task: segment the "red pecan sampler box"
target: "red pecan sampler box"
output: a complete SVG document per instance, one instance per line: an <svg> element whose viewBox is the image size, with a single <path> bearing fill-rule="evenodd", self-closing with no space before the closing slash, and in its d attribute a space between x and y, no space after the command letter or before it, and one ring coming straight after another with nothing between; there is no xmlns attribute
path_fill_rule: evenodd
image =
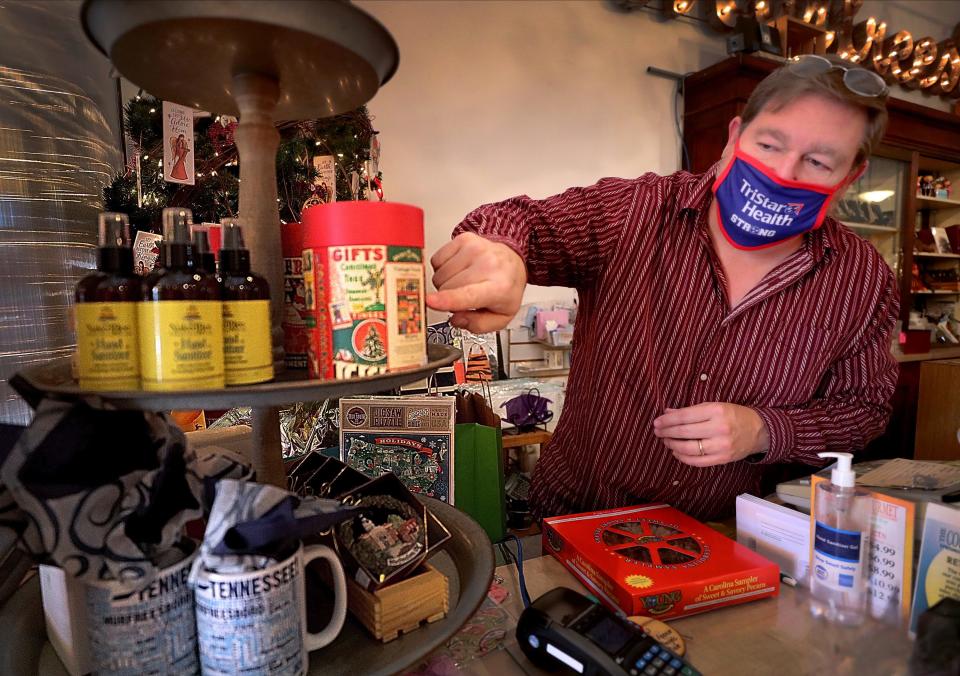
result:
<svg viewBox="0 0 960 676"><path fill-rule="evenodd" d="M661 618L680 617L777 595L780 581L777 565L672 507L661 503L543 519L543 549L554 556L603 603L614 610L620 609L628 615L643 615Z"/></svg>

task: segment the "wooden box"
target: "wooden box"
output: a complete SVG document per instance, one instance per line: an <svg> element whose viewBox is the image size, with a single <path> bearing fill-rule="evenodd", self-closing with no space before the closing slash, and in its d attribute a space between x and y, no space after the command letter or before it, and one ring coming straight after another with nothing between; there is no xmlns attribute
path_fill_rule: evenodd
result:
<svg viewBox="0 0 960 676"><path fill-rule="evenodd" d="M449 608L449 587L447 577L428 563L424 563L417 572L406 579L373 592L364 589L350 578L347 579L348 589L348 609L377 639L388 642L396 638L402 633L408 633L416 629L423 623L432 623L445 617Z"/></svg>

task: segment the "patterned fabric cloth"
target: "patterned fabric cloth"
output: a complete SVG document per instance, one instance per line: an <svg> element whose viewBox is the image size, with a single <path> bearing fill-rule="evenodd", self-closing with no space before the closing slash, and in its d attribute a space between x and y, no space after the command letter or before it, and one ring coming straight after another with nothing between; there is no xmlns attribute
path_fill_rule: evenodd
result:
<svg viewBox="0 0 960 676"><path fill-rule="evenodd" d="M724 273L710 242L707 218L716 166L706 174L644 175L636 179L607 179L539 201L522 196L481 207L469 214L453 234L469 231L508 245L525 260L530 284L576 287L580 301L566 403L552 440L537 465L532 488L533 506L539 517L663 500L700 519L715 518L732 512L736 494L758 491L764 464L793 461L822 466L817 451L856 451L885 428L898 368L890 352L890 333L899 311L895 277L874 248L830 217L820 229L804 236L803 246L764 278L735 308L728 305ZM706 402L729 402L754 408L770 429L770 449L761 457L703 469L680 463L653 433L652 421L667 408L679 408Z"/></svg>
<svg viewBox="0 0 960 676"><path fill-rule="evenodd" d="M32 424L23 432L0 467L0 539L11 535L36 561L59 566L69 574L84 580L119 580L135 584L145 583L157 573L158 560L181 540L185 523L204 516L212 500L214 483L223 477L246 478L253 474L243 458L227 450L209 446L196 452L187 448L184 435L166 415L128 411L106 411L44 399L38 406Z"/></svg>
<svg viewBox="0 0 960 676"><path fill-rule="evenodd" d="M270 485L225 479L219 482L198 558L191 572L192 582L201 569L221 574L247 572L266 568L291 555L300 544L302 538L318 534L354 515L354 508L344 506L337 500L310 498L302 500L290 492Z"/></svg>

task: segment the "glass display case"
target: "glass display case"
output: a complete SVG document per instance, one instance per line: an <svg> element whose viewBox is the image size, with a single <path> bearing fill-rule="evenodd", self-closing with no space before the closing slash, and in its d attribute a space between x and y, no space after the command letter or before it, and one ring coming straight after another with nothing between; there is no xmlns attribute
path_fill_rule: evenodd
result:
<svg viewBox="0 0 960 676"><path fill-rule="evenodd" d="M919 328L931 328L933 343L947 347L960 346L960 258L960 204L953 187L960 179L960 163L920 156L917 165L915 204L916 208L912 254L913 263L911 285L910 325Z"/></svg>
<svg viewBox="0 0 960 676"><path fill-rule="evenodd" d="M902 195L905 174L910 170L909 162L873 155L864 174L850 186L843 196L837 199L834 214L838 219L876 247L892 270L899 276L900 225L903 221L904 200Z"/></svg>

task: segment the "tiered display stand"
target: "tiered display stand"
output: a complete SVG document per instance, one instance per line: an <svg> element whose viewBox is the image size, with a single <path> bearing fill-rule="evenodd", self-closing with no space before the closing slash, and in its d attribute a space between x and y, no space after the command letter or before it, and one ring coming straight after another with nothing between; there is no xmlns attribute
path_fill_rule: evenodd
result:
<svg viewBox="0 0 960 676"><path fill-rule="evenodd" d="M154 410L253 407L254 465L260 480L285 487L280 441L279 407L294 402L381 392L421 379L460 357L457 349L430 344L426 363L421 368L350 380L309 380L299 374L282 373L282 255L277 200L275 159L279 140L274 121L329 116L352 110L369 100L396 70L399 50L384 26L349 3L332 1L236 0L225 2L146 0L87 0L80 11L85 32L124 77L158 98L217 113L240 115L235 137L240 159L240 208L254 268L266 277L271 287L271 326L277 380L258 385L174 393L138 392L95 393L81 390L71 376L69 363L62 361L21 371L20 382L43 396L86 402L108 408ZM453 534L446 551L430 561L451 578L449 617L383 646L350 619L339 639L322 651L323 665L313 664L311 673L390 674L412 664L448 639L467 621L485 597L493 571L492 547L484 532L471 518L444 504L429 500L429 507ZM55 670L56 658L47 644L40 653L41 671ZM13 641L20 651L30 645Z"/></svg>
<svg viewBox="0 0 960 676"><path fill-rule="evenodd" d="M381 24L349 3L241 0L226 2L143 0L132 1L88 0L81 9L81 20L89 38L127 79L160 99L218 113L240 115L235 137L240 160L240 211L254 270L267 277L271 290L271 328L275 367L282 369L283 262L276 184L276 154L280 139L274 121L317 118L350 111L368 101L396 70L399 56L395 41ZM382 377L315 385L292 384L286 380L237 391L232 401L253 407L254 463L259 480L281 486L286 485L281 457L278 406L297 401L382 391L423 377L427 369ZM133 405L150 408L212 408L214 397L228 397L210 392L197 397L154 397L145 393ZM435 353L435 368L456 355Z"/></svg>

